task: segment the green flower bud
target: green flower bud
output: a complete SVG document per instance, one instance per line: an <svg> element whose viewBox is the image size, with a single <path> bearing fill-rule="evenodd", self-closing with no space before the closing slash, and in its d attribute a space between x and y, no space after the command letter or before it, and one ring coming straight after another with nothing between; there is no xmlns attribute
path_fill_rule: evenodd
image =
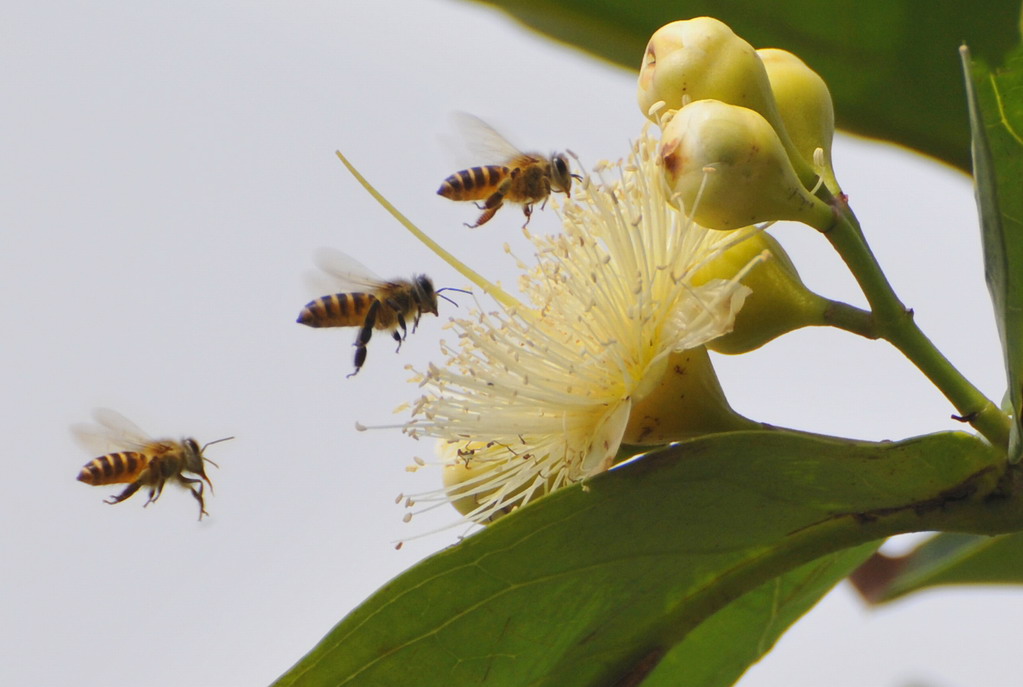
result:
<svg viewBox="0 0 1023 687"><path fill-rule="evenodd" d="M482 492L468 486L473 482L485 481L486 474L500 468L500 463L473 461L469 459L447 464L443 466L443 485L452 505L462 516L469 516L483 504L493 498L496 488ZM487 524L508 513L511 508L496 511L481 524ZM452 452L459 449L453 448Z"/></svg>
<svg viewBox="0 0 1023 687"><path fill-rule="evenodd" d="M517 463L523 463L508 452L509 457L502 459L480 459L488 445L483 442L473 441L450 443L441 441L437 446L437 453L445 462L442 475L445 494L453 507L461 514L479 524L489 524L512 512L526 503L542 496L563 485L553 475L545 480L526 470L517 477L510 476L517 473Z"/></svg>
<svg viewBox="0 0 1023 687"><path fill-rule="evenodd" d="M672 22L658 29L649 40L638 83L638 102L645 116L656 102L663 101L668 109L678 110L689 102L705 99L714 99L760 111L776 111L769 80L762 64L753 47L739 37L725 23L710 17L699 17L694 19Z"/></svg>
<svg viewBox="0 0 1023 687"><path fill-rule="evenodd" d="M788 51L771 48L757 51L766 69L777 106L786 129L801 157L818 171L827 187L833 194L838 195L841 191L833 171L831 154L834 131L834 109L829 90L823 79L800 59ZM816 164L814 158L817 148L823 151L823 168Z"/></svg>
<svg viewBox="0 0 1023 687"><path fill-rule="evenodd" d="M664 373L650 392L634 402L622 443L636 445L658 445L712 433L760 428L759 424L751 421L733 411L726 399L705 348L702 346L670 354Z"/></svg>
<svg viewBox="0 0 1023 687"><path fill-rule="evenodd" d="M761 114L775 130L792 163L798 177L808 187L812 187L817 177L812 167L803 160L785 129L764 64L751 45L738 36L724 23L711 17L700 17L669 23L656 31L648 43L638 82L638 103L643 114L657 123L662 112L650 112L655 103L664 102L666 110L680 110L689 103L709 99L751 109Z"/></svg>
<svg viewBox="0 0 1023 687"><path fill-rule="evenodd" d="M736 315L733 331L707 343L707 347L717 353L738 354L750 351L785 333L802 327L825 324L823 317L828 305L828 300L806 288L790 258L776 239L762 230L757 232L729 248L694 273L692 283L697 286L714 279L731 279L758 255L766 253L767 259L756 264L741 279L742 284L752 289L742 308Z"/></svg>
<svg viewBox="0 0 1023 687"><path fill-rule="evenodd" d="M829 229L834 221L833 209L804 189L774 129L758 112L713 100L700 100L686 106L676 113L663 128L660 152L666 180L683 212L705 228L731 230L766 221L787 220L802 222L823 231Z"/></svg>

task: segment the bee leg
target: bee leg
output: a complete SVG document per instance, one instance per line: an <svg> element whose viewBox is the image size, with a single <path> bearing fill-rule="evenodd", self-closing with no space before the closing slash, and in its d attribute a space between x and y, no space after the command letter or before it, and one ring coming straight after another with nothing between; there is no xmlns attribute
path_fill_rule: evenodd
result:
<svg viewBox="0 0 1023 687"><path fill-rule="evenodd" d="M543 201L541 205L541 210L545 208L547 200L550 196L551 192L551 188L550 179L545 177L543 181Z"/></svg>
<svg viewBox="0 0 1023 687"><path fill-rule="evenodd" d="M165 482L162 478L157 484L150 489L149 493L149 497L144 506L145 507L159 499L162 493Z"/></svg>
<svg viewBox="0 0 1023 687"><path fill-rule="evenodd" d="M392 333L393 338L398 341L400 350L400 345L407 337L407 333L408 333L405 320L402 312L402 308L400 303L393 299L388 299L387 304L396 315L397 323L402 333L399 336L397 329Z"/></svg>
<svg viewBox="0 0 1023 687"><path fill-rule="evenodd" d="M503 200L511 187L512 180L517 176L518 169L511 176L503 181L498 187L496 191L487 198L482 207L484 211L473 225L465 225L471 228L475 228L481 226L493 217L503 204Z"/></svg>
<svg viewBox="0 0 1023 687"><path fill-rule="evenodd" d="M487 207L479 217L474 224L465 223L465 226L472 228L476 228L483 225L492 218L501 207L502 203L498 202L497 204L491 207Z"/></svg>
<svg viewBox="0 0 1023 687"><path fill-rule="evenodd" d="M523 212L526 218L523 228L525 228L529 223L531 219L532 211L532 204L524 204L523 207Z"/></svg>
<svg viewBox="0 0 1023 687"><path fill-rule="evenodd" d="M356 375L364 364L366 357L367 348L363 345L357 348L354 358L354 366L355 368L353 372L346 375L347 379Z"/></svg>
<svg viewBox="0 0 1023 687"><path fill-rule="evenodd" d="M544 179L543 188L543 200L541 206L541 211L545 208L547 201L550 196L551 188L549 179ZM525 204L523 207L523 211L526 217L526 221L523 227L524 230L530 221L533 209L532 204Z"/></svg>
<svg viewBox="0 0 1023 687"><path fill-rule="evenodd" d="M190 491L199 504L200 508L199 520L201 521L202 517L210 514L204 509L203 488L204 486L202 481L197 479L189 479L179 474L178 481Z"/></svg>
<svg viewBox="0 0 1023 687"><path fill-rule="evenodd" d="M517 169L511 176L503 181L497 188L493 194L487 198L484 204L484 208L497 210L503 203L503 200L511 188L512 182L517 175Z"/></svg>
<svg viewBox="0 0 1023 687"><path fill-rule="evenodd" d="M398 324L402 333L399 336L398 329L395 329L392 334L393 337L397 343L396 353L400 351L401 345L407 336L407 328L404 316L400 311L395 310Z"/></svg>
<svg viewBox="0 0 1023 687"><path fill-rule="evenodd" d="M372 335L381 303L379 300L374 300L368 311L363 325L358 334L354 344L356 348L354 359L354 371L347 375L346 379L354 376L359 372L365 361L367 353L367 345Z"/></svg>
<svg viewBox="0 0 1023 687"><path fill-rule="evenodd" d="M121 493L116 496L112 496L104 501L106 503L112 505L123 501L131 497L142 485L142 481L135 481L127 486Z"/></svg>

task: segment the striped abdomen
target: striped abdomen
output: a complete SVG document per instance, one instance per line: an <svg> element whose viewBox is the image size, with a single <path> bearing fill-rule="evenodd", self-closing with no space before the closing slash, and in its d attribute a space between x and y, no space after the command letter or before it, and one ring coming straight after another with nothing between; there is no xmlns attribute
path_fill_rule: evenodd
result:
<svg viewBox="0 0 1023 687"><path fill-rule="evenodd" d="M451 175L444 180L437 192L441 196L454 200L477 200L486 199L496 191L498 186L511 174L511 168L499 165L488 165L475 167L457 172Z"/></svg>
<svg viewBox="0 0 1023 687"><path fill-rule="evenodd" d="M372 293L341 293L321 297L310 302L304 307L299 316L297 322L312 327L330 327L361 326L364 322L369 309L377 299Z"/></svg>
<svg viewBox="0 0 1023 687"><path fill-rule="evenodd" d="M83 466L77 479L87 484L98 485L133 482L148 465L150 458L145 454L140 452L128 451L107 454L96 458Z"/></svg>

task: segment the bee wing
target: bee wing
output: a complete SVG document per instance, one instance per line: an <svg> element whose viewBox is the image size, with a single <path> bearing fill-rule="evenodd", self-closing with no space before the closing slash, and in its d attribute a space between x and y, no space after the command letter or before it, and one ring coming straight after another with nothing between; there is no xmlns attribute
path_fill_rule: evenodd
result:
<svg viewBox="0 0 1023 687"><path fill-rule="evenodd" d="M475 164L502 164L515 160L521 162L535 161L539 159L536 155L523 152L480 118L464 112L457 112L452 115L456 127L460 133L468 151L473 157Z"/></svg>
<svg viewBox="0 0 1023 687"><path fill-rule="evenodd" d="M319 295L357 291L373 291L385 284L385 280L380 278L350 255L332 248L320 248L315 252L314 261L321 271L308 276L309 285Z"/></svg>
<svg viewBox="0 0 1023 687"><path fill-rule="evenodd" d="M93 411L93 418L96 424L80 424L72 426L72 435L81 446L94 455L100 455L123 449L140 449L152 442L151 438L135 424L116 411L104 408L98 408Z"/></svg>

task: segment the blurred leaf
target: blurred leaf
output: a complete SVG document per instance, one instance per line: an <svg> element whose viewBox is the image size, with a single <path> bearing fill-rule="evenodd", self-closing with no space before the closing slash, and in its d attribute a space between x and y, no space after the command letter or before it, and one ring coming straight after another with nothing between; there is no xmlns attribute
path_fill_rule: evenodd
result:
<svg viewBox="0 0 1023 687"><path fill-rule="evenodd" d="M889 559L887 564L892 572L883 588L877 588L871 601L879 603L892 600L922 589L944 585L987 584L1023 584L1023 533L1012 534L993 537L954 533L943 533L933 537L905 556Z"/></svg>
<svg viewBox="0 0 1023 687"><path fill-rule="evenodd" d="M726 687L733 684L748 668L770 650L783 633L840 581L871 555L878 548L879 542L874 542L823 557L767 582L760 587L744 595L710 617L691 632L664 659L643 683L643 687L675 687L682 684L704 687Z"/></svg>
<svg viewBox="0 0 1023 687"><path fill-rule="evenodd" d="M1010 455L1016 462L1022 454L1020 423L1023 404L1023 270L1023 51L1017 48L1005 69L993 72L981 63L971 64L967 52L963 57L967 81L969 111L972 124L975 189L980 216L985 262L985 274L993 302L1007 370L1009 400L1015 416L1010 442Z"/></svg>
<svg viewBox="0 0 1023 687"><path fill-rule="evenodd" d="M341 622L277 684L282 685L419 685L557 686L637 684L660 658L714 613L772 579L820 557L906 530L947 528L951 517L960 526L964 509L979 508L970 498L989 492L998 477L999 454L987 444L963 432L933 435L896 443L859 443L774 431L714 435L673 446L546 497L423 562L392 581Z"/></svg>
<svg viewBox="0 0 1023 687"><path fill-rule="evenodd" d="M487 0L483 3L499 7L529 27L637 72L649 37L659 27L671 21L705 15L719 18L755 47L779 47L797 54L824 78L833 94L838 125L847 131L902 143L968 171L970 162L968 119L961 103L964 95L957 50L964 41L980 56L997 65L1019 38L1020 0L989 0L980 3L961 0L862 0L858 2L820 2L816 0L791 0L785 3L766 3L753 0L637 0L628 3L608 0Z"/></svg>

